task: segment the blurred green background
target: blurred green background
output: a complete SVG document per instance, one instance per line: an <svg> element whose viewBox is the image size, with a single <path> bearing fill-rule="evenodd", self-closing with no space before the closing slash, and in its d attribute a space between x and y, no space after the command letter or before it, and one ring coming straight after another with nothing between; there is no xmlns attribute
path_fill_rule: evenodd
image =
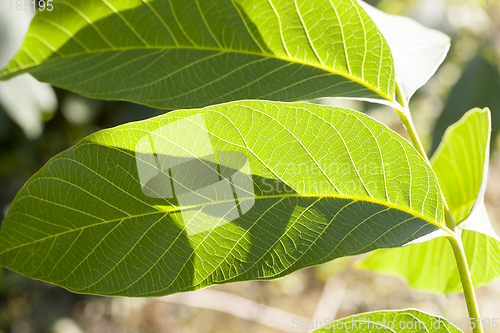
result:
<svg viewBox="0 0 500 333"><path fill-rule="evenodd" d="M24 333L39 332L69 333L90 332L308 332L294 328L292 319L338 318L362 312L384 309L396 309L413 307L458 321L467 316L462 295L433 295L411 290L400 280L353 269L352 264L357 258L344 258L320 266L303 270L276 281L239 283L214 287L204 291L153 299L110 298L73 294L61 288L27 278L4 269L0 290L0 332ZM453 39L448 56L435 75L413 98L410 105L418 131L429 154L435 150L447 126L456 121L469 109L475 107L489 107L492 112L494 138L486 203L495 229L500 232L500 148L497 135L500 129L500 2L493 1L421 0L383 0L367 2L388 13L410 16L425 26L443 31ZM4 218L15 195L26 181L52 157L95 131L159 115L165 111L129 103L91 100L67 91L34 85L31 90L22 81L19 95L6 94L6 83L0 84L0 221ZM483 318L500 321L500 279L477 290ZM0 63L5 63L12 54L5 55L14 35L22 33L23 29L13 25L22 21L12 13L0 11ZM396 114L386 107L350 101L348 106L364 111L404 135L404 129ZM30 102L29 94L40 95ZM492 333L500 328L485 330ZM14 96L15 103L7 101Z"/></svg>

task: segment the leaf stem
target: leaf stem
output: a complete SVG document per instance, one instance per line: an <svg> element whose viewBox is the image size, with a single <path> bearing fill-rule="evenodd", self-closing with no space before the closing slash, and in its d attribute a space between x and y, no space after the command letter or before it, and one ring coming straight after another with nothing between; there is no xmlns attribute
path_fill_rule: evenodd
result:
<svg viewBox="0 0 500 333"><path fill-rule="evenodd" d="M455 224L451 215L449 207L441 189L441 193L444 205L446 226L453 232L453 236L447 236L453 249L465 297L470 320L474 326L472 329L473 333L483 333L483 330L471 276L468 265L467 260L463 247L461 236L461 231ZM418 135L411 116L410 111L403 94L398 85L396 83L396 91L399 102L403 109L394 108L403 122L411 139L413 145L419 153L432 168L432 166L426 154Z"/></svg>

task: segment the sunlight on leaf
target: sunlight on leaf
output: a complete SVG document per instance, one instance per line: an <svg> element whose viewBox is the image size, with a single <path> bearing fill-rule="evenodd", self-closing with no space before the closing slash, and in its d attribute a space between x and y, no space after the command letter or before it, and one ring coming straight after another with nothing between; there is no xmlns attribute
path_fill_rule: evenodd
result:
<svg viewBox="0 0 500 333"><path fill-rule="evenodd" d="M392 102L394 98L394 69L390 49L372 20L354 0L323 0L287 2L232 0L205 1L191 0L150 1L97 1L70 0L54 2L54 11L39 12L34 19L21 50L0 75L3 80L27 71L40 80L93 98L126 100L163 108L197 107L240 99L260 99L289 101L339 96L384 99Z"/></svg>
<svg viewBox="0 0 500 333"><path fill-rule="evenodd" d="M397 247L442 227L444 223L442 202L436 177L430 168L409 143L384 125L359 112L305 103L286 103L259 101L240 101L194 110L175 111L159 117L98 132L50 160L19 192L0 230L0 264L28 276L57 284L76 292L111 295L158 296L229 282L280 277L302 268L329 261L335 258L363 253L379 248Z"/></svg>

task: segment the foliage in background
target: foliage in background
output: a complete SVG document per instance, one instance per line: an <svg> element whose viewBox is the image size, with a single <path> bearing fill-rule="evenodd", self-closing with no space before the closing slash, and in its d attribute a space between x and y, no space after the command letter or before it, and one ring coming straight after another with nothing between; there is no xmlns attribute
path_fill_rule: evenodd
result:
<svg viewBox="0 0 500 333"><path fill-rule="evenodd" d="M38 82L28 75L23 75L7 82L0 82L0 108L4 110L23 130L26 136L32 139L39 137L43 129L43 121L51 118L57 106L57 100L52 88L47 84ZM0 44L3 46L0 49L0 68L5 67L19 49L22 43L34 13L23 11L10 13L4 10L0 10Z"/></svg>

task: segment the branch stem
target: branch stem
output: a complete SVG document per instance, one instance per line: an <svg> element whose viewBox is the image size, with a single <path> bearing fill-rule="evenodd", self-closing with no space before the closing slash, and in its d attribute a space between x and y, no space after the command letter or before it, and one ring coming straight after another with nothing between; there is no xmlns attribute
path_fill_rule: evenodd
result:
<svg viewBox="0 0 500 333"><path fill-rule="evenodd" d="M401 91L398 85L396 83L396 92L401 106L403 106L404 110L394 109L402 121L409 135L413 145L419 153L429 165L432 169L432 166L429 160L421 142L413 122L409 108ZM444 203L445 219L446 225L451 231L455 230L456 226L451 215L449 207L441 189L441 195Z"/></svg>
<svg viewBox="0 0 500 333"><path fill-rule="evenodd" d="M473 285L472 280L462 242L461 237L461 230L457 228L455 231L456 237L447 237L452 246L461 280L470 320L470 325L472 328L473 333L482 333L483 329Z"/></svg>
<svg viewBox="0 0 500 333"><path fill-rule="evenodd" d="M449 207L442 191L441 193L444 204L445 218L447 228L451 230L453 235L447 237L453 249L463 289L472 329L473 333L483 333L483 330L471 276L468 265L467 260L463 247L461 236L461 231L454 223ZM411 139L413 145L419 153L432 168L432 166L426 154L415 127L411 116L410 111L402 92L396 83L396 91L400 105L404 108L395 110L403 122Z"/></svg>

